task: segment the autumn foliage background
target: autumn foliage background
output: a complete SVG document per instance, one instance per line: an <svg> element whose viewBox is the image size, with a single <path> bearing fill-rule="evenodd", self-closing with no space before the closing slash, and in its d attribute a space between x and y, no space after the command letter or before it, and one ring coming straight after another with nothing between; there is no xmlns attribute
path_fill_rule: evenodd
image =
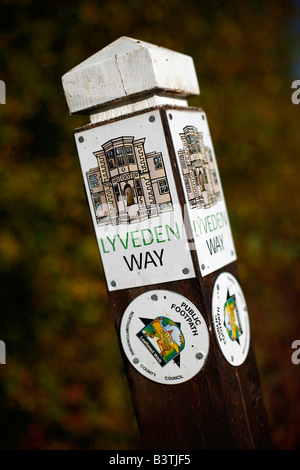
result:
<svg viewBox="0 0 300 470"><path fill-rule="evenodd" d="M300 447L300 367L291 362L292 342L300 338L299 317L299 241L300 107L291 102L293 80L300 79L299 34L300 17L297 1L249 1L151 0L106 0L66 1L2 0L0 8L0 79L6 82L6 105L0 105L0 212L0 339L6 343L6 365L0 365L0 449L135 449L138 444L138 434L109 305L97 246L84 193L81 173L72 134L74 129L89 122L86 116L69 116L61 84L61 75L121 36L128 36L193 56L201 90L200 96L190 100L188 104L204 108L208 117L238 257L241 282L248 306L252 333L275 449L296 449Z"/></svg>

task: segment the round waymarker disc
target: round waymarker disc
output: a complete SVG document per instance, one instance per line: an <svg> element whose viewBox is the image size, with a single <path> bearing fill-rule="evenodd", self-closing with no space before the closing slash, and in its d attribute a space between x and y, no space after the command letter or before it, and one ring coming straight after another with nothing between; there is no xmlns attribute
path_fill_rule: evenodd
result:
<svg viewBox="0 0 300 470"><path fill-rule="evenodd" d="M132 366L141 374L151 380L162 384L175 385L189 380L201 370L207 358L209 347L209 333L205 322L200 312L195 305L183 296L177 293L165 290L154 290L142 294L133 300L126 309L123 315L120 328L121 341L125 353Z"/></svg>
<svg viewBox="0 0 300 470"><path fill-rule="evenodd" d="M224 272L218 276L213 287L212 302L212 319L216 340L223 356L230 364L237 366L241 365L245 360L249 351L250 339L250 328L247 308L244 296L240 285L234 276L230 273Z"/></svg>

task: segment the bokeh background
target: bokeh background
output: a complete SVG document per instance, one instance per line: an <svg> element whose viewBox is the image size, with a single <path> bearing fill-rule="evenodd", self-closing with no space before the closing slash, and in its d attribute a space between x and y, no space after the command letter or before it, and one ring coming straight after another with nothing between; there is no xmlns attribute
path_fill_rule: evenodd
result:
<svg viewBox="0 0 300 470"><path fill-rule="evenodd" d="M208 117L236 247L241 280L249 311L252 333L275 449L296 449L300 447L300 366L292 363L292 342L300 337L299 312L299 241L300 107L291 102L292 82L300 77L300 11L297 2L289 0L259 1L141 0L90 0L68 1L2 0L0 8L0 79L6 82L6 104L0 105L0 307L0 339L6 343L6 365L0 365L0 449L135 449L138 445L138 433L109 306L98 250L84 193L81 173L72 135L74 129L88 123L87 116L69 116L61 84L61 75L121 36L128 36L193 56L202 94L188 101L190 105L203 107Z"/></svg>

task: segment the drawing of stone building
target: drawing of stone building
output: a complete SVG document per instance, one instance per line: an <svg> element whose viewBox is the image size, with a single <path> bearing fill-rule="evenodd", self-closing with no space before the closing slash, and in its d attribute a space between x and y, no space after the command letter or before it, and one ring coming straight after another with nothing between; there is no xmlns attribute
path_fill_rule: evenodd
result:
<svg viewBox="0 0 300 470"><path fill-rule="evenodd" d="M178 152L181 168L189 202L191 208L199 207L204 208L210 207L221 199L220 188L218 180L214 161L211 149L204 144L203 135L196 127L187 125L180 134L183 146Z"/></svg>
<svg viewBox="0 0 300 470"><path fill-rule="evenodd" d="M107 224L118 224L142 221L161 213L173 210L173 207L163 160L162 153L156 152L146 153L144 148L145 138L134 140L133 136L123 136L110 140L102 145L102 149L93 153L97 159L98 166L90 170L86 174L98 227Z"/></svg>

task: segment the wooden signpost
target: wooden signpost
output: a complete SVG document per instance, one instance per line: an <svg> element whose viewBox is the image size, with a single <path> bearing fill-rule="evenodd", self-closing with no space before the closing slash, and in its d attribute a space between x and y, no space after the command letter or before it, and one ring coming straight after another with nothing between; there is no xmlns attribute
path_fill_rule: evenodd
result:
<svg viewBox="0 0 300 470"><path fill-rule="evenodd" d="M110 302L141 437L141 448L160 450L229 449L267 449L271 446L267 420L251 338L247 306L239 281L236 254L223 192L206 116L202 109L188 107L187 98L200 93L192 58L188 56L123 36L64 75L63 85L70 113L88 113L92 122L74 132L91 214L105 274Z"/></svg>

